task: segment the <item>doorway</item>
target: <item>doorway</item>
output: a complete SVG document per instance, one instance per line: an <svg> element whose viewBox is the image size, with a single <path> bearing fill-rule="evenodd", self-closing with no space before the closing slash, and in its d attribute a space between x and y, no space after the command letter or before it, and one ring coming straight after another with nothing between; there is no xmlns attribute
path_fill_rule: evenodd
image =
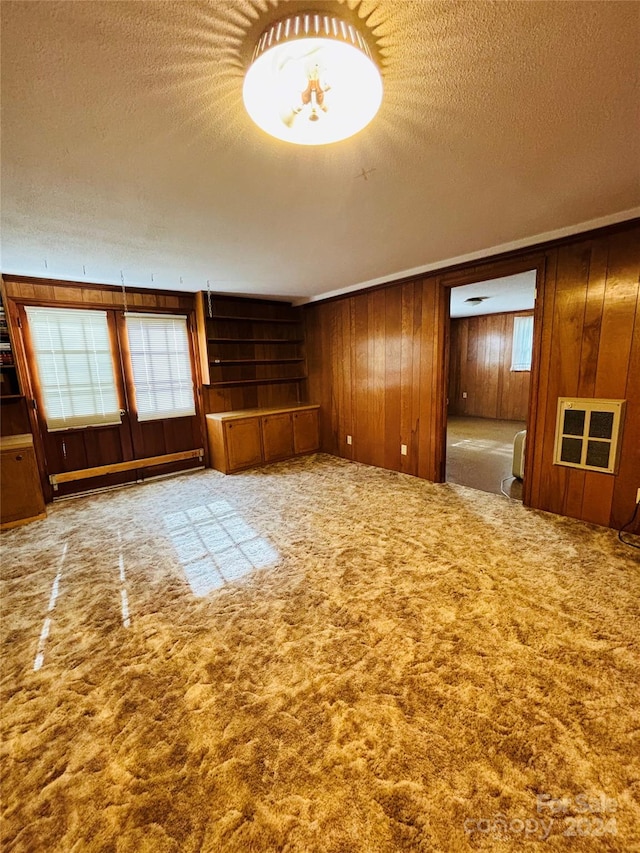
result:
<svg viewBox="0 0 640 853"><path fill-rule="evenodd" d="M529 407L533 342L533 320L536 291L536 269L452 287L450 291L446 455L446 481L522 501L524 469L524 449Z"/></svg>

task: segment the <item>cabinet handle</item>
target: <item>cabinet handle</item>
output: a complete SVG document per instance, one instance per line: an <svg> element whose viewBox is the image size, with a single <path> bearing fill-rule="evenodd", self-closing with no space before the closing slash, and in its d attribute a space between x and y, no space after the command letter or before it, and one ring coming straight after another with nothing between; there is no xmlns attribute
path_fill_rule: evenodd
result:
<svg viewBox="0 0 640 853"><path fill-rule="evenodd" d="M23 455L21 454L17 454L15 458L17 462L22 461L23 457Z"/></svg>

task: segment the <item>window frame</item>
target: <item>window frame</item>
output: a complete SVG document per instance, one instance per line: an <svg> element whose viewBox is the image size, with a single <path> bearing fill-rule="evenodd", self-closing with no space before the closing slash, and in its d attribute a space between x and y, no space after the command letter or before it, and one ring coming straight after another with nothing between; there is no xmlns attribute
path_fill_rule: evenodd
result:
<svg viewBox="0 0 640 853"><path fill-rule="evenodd" d="M25 345L29 371L32 378L35 403L41 428L48 433L56 433L118 427L122 426L122 418L126 408L123 404L124 392L121 369L117 359L117 334L115 326L115 319L108 307L73 305L54 303L26 303L22 306L23 318L26 323ZM70 423L65 425L50 427L48 418L46 398L38 358L38 351L29 314L32 310L75 312L101 314L105 315L112 374L118 415L117 419L85 423Z"/></svg>
<svg viewBox="0 0 640 853"><path fill-rule="evenodd" d="M517 315L513 317L513 321L511 347L511 359L510 372L531 372L532 366L534 335L534 314L528 314L526 315ZM522 350L516 351L517 347L518 326L525 324L529 327L526 332L528 339L527 343L528 347L528 357L526 363L522 356ZM516 355L521 357L516 361Z"/></svg>
<svg viewBox="0 0 640 853"><path fill-rule="evenodd" d="M132 311L125 311L122 315L122 324L120 328L120 346L124 362L123 367L127 388L130 412L135 415L135 421L140 425L167 420L197 417L199 413L198 384L199 379L193 350L192 329L192 313L179 313ZM131 340L129 334L128 319L158 321L177 320L184 321L185 340L186 344L184 353L187 357L191 384L191 390L192 410L158 410L156 414L141 417L138 405L138 390L136 383L134 359L132 355Z"/></svg>

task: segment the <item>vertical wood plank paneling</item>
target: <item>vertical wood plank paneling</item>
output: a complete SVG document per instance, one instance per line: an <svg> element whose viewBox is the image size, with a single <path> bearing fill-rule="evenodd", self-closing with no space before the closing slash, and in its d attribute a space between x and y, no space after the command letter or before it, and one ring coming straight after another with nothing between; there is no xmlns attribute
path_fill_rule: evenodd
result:
<svg viewBox="0 0 640 853"><path fill-rule="evenodd" d="M621 462L611 509L610 525L618 530L628 522L633 513L637 490L640 486L640 288L637 289L634 328L625 395L627 402L621 454ZM633 532L640 534L640 517L637 516Z"/></svg>
<svg viewBox="0 0 640 853"><path fill-rule="evenodd" d="M388 288L383 291L385 295L385 369L384 380L385 402L384 448L384 467L395 470L400 470L400 449L401 419L400 414L401 393L400 389L402 356L401 336L402 332L402 288Z"/></svg>
<svg viewBox="0 0 640 853"><path fill-rule="evenodd" d="M428 479L437 482L444 481L446 466L446 374L448 359L445 347L449 314L450 291L443 286L439 277L433 279L435 291L434 296L434 309L432 317L432 347L433 363L430 390L433 403L432 420L430 425L431 441L431 451L429 457L429 470Z"/></svg>
<svg viewBox="0 0 640 853"><path fill-rule="evenodd" d="M547 412L541 466L548 473L541 484L540 500L546 509L560 514L564 511L571 474L576 472L562 466L553 466L553 457L557 402L559 396L577 395L582 334L585 306L585 286L589 271L590 246L580 245L562 246L558 251L553 322L551 333L551 354L549 370L549 384L546 402Z"/></svg>
<svg viewBox="0 0 640 853"><path fill-rule="evenodd" d="M354 377L353 400L354 411L353 420L353 433L356 437L356 458L367 465L372 463L371 431L369 421L369 393L368 389L369 375L369 321L368 296L364 293L353 298L353 333L354 337L351 345L354 355Z"/></svg>
<svg viewBox="0 0 640 853"><path fill-rule="evenodd" d="M618 369L621 364L630 364L638 289L639 266L637 242L627 234L619 234L610 240L609 255L596 368L594 396L623 399L627 391L631 391L631 421L633 430L633 388L629 388L627 371ZM605 525L609 523L611 517L617 478L588 471L585 478L585 492L582 516L586 520ZM637 471L638 485L640 485L640 467ZM629 515L634 504L629 500ZM622 489L624 480L619 482Z"/></svg>
<svg viewBox="0 0 640 853"><path fill-rule="evenodd" d="M466 374L469 356L469 324L466 323L461 325L455 324L458 330L457 338L461 349L458 363L460 367L461 375L458 385L458 395L457 400L461 407L460 414L465 415L469 414L469 399L462 396L463 392L466 391L466 385L463 390L462 383L462 375Z"/></svg>
<svg viewBox="0 0 640 853"><path fill-rule="evenodd" d="M421 357L421 331L423 319L422 309L423 305L422 300L423 291L422 282L418 281L413 283L413 324L411 332L412 342L411 405L411 431L409 444L408 465L408 469L414 476L418 474L420 420L420 402L422 390Z"/></svg>
<svg viewBox="0 0 640 853"><path fill-rule="evenodd" d="M435 367L433 355L434 321L436 314L436 297L439 284L435 278L427 278L422 281L422 304L423 320L421 328L420 357L421 390L420 401L420 422L418 468L418 475L429 480L433 467L433 460L430 458L433 452L432 432L434 416L433 384Z"/></svg>
<svg viewBox="0 0 640 853"><path fill-rule="evenodd" d="M341 369L339 383L341 387L340 405L342 414L340 422L342 448L344 457L353 460L353 444L348 445L345 438L348 434L353 436L353 392L352 369L352 332L351 315L353 298L349 298L339 303L342 309L339 316L340 332L340 361Z"/></svg>
<svg viewBox="0 0 640 853"><path fill-rule="evenodd" d="M342 415L339 408L342 397L342 390L340 386L340 372L341 342L338 338L338 324L337 320L341 307L339 303L331 303L327 308L326 334L328 339L326 343L326 347L330 365L330 408L329 412L330 424L331 445L337 455L343 456L343 448L340 433L340 426Z"/></svg>
<svg viewBox="0 0 640 853"><path fill-rule="evenodd" d="M369 326L372 332L372 350L370 354L370 370L369 423L370 423L372 447L371 460L372 464L381 467L385 467L385 448L384 435L386 420L385 378L386 359L385 344L385 290L379 290L369 294Z"/></svg>
<svg viewBox="0 0 640 853"><path fill-rule="evenodd" d="M515 312L451 320L449 390L449 414L515 420L526 420L529 400L530 372L511 372L513 321L514 316L531 316L533 312ZM463 392L467 393L467 399L462 397Z"/></svg>
<svg viewBox="0 0 640 853"><path fill-rule="evenodd" d="M510 384L509 380L511 372L509 367L506 372L502 368L505 363L510 364L505 361L505 355L507 348L508 325L506 315L499 315L495 338L496 350L495 354L496 358L494 369L496 372L496 418L500 418L504 410L509 408L504 402L506 399L505 394L508 393Z"/></svg>
<svg viewBox="0 0 640 853"><path fill-rule="evenodd" d="M605 239L595 243L592 249L589 270L589 274L586 286L584 319L582 333L579 377L578 382L578 395L587 397L595 395L595 389L599 342L602 322L609 253L609 243Z"/></svg>
<svg viewBox="0 0 640 853"><path fill-rule="evenodd" d="M466 399L462 397L463 390L461 386L462 376L462 361L463 353L466 353L467 341L463 339L463 334L467 327L466 323L451 319L449 329L449 363L448 386L448 413L452 415L466 415Z"/></svg>
<svg viewBox="0 0 640 853"><path fill-rule="evenodd" d="M401 299L400 357L400 380L399 384L400 406L400 428L399 443L406 444L408 451L411 444L411 437L413 428L412 417L412 408L413 400L412 389L413 367L413 328L414 300L414 285L412 282L402 286L400 293ZM405 456L400 455L400 470L406 473L411 471L410 457L408 452Z"/></svg>
<svg viewBox="0 0 640 853"><path fill-rule="evenodd" d="M543 361L540 379L537 429L539 438L532 467L531 505L603 525L617 526L629 518L634 506L636 488L640 485L640 391L638 378L640 356L636 354L638 286L640 259L640 235L637 225L632 229L593 240L580 240L549 253L543 325ZM552 459L558 396L571 396L627 399L627 415L623 437L621 466L617 476L592 472L582 472L553 465ZM554 256L557 260L557 277L553 265Z"/></svg>
<svg viewBox="0 0 640 853"><path fill-rule="evenodd" d="M530 265L541 269L537 332L540 339L534 422L529 426L536 439L528 451L527 495L531 506L606 524L620 524L630 516L640 478L640 325L638 299L640 230L636 222L626 230L594 238L578 238L548 250ZM322 404L321 419L332 426L323 440L323 450L344 456L339 430L352 427L354 460L405 471L430 479L439 479L445 396L441 394L445 331L444 290L437 275L307 307L310 399ZM620 397L628 400L620 471L617 476L576 471L553 465L557 397L566 395ZM512 330L505 318L497 336L481 346L468 327L452 328L451 372L466 373L466 382L487 383L478 361L510 363ZM526 398L517 384L522 375L505 372L488 395L495 414L520 417ZM465 388L452 376L448 388L458 396ZM409 444L408 457L398 457L400 442ZM467 410L472 411L473 398L470 393ZM472 268L482 274L482 264Z"/></svg>

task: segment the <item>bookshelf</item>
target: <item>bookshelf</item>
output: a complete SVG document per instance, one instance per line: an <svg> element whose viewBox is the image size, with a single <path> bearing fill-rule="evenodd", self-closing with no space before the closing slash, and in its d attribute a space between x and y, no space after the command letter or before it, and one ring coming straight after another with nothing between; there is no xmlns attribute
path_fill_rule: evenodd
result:
<svg viewBox="0 0 640 853"><path fill-rule="evenodd" d="M24 390L11 336L10 321L4 300L4 282L0 286L0 436L7 436L24 435L31 432L31 427Z"/></svg>
<svg viewBox="0 0 640 853"><path fill-rule="evenodd" d="M0 298L0 398L4 401L22 399L22 395L17 368L15 362L4 305Z"/></svg>
<svg viewBox="0 0 640 853"><path fill-rule="evenodd" d="M212 404L210 410L246 408L253 406L298 403L305 400L307 377L303 326L301 312L288 303L238 297L212 295L210 304L206 293L201 293L201 316L200 333L205 335L207 348L201 347L201 354L207 359L203 378Z"/></svg>

